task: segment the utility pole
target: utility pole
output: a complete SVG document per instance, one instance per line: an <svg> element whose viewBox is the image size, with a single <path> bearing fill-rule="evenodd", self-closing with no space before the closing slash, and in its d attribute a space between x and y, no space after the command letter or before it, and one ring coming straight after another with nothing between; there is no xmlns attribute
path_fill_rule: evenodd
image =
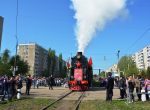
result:
<svg viewBox="0 0 150 110"><path fill-rule="evenodd" d="M13 72L13 76L17 75L16 74L17 69L18 71L17 60L17 54L18 40L18 0L16 1L17 3L16 12L17 10L16 17L16 36L15 34L16 40L16 47L15 58Z"/></svg>
<svg viewBox="0 0 150 110"><path fill-rule="evenodd" d="M106 67L106 56L104 56L104 63ZM107 77L106 72L105 70L105 79Z"/></svg>
<svg viewBox="0 0 150 110"><path fill-rule="evenodd" d="M117 61L118 59L117 64L117 71L119 75L120 78L120 74L118 66L119 62L119 58L120 50L118 50L117 53Z"/></svg>

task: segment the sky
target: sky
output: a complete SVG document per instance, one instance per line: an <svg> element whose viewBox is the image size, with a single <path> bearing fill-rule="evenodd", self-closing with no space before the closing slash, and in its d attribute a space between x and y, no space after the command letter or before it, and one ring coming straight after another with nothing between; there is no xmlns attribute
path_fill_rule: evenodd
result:
<svg viewBox="0 0 150 110"><path fill-rule="evenodd" d="M50 48L55 50L57 55L61 53L63 54L63 58L67 61L70 57L75 55L78 49L78 46L75 31L76 23L76 19L74 19L75 11L71 7L72 3L71 0L18 0L18 29L17 27L18 32L17 34L19 43L25 43L34 42L47 49ZM84 51L84 55L88 57L92 57L93 63L94 68L99 68L103 70L108 68L113 64L117 63L118 59L117 58L117 53L119 49L120 51L119 56L131 55L148 45L150 45L150 0L127 0L126 8L128 13L124 16L120 16L113 20L106 23L105 27L101 31L97 31L94 37ZM15 55L16 35L16 28L17 0L0 0L0 16L4 16L3 33L2 37L1 54L5 49L9 49L11 55Z"/></svg>

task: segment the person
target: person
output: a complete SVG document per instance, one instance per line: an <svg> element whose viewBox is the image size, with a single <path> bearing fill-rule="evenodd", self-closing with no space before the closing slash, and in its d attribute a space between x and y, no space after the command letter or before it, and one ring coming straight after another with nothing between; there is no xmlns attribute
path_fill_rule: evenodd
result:
<svg viewBox="0 0 150 110"><path fill-rule="evenodd" d="M129 103L134 102L134 97L133 93L134 91L135 83L132 76L130 75L128 78L128 82L127 82L128 84L128 88L129 92L128 90L129 94Z"/></svg>
<svg viewBox="0 0 150 110"><path fill-rule="evenodd" d="M113 92L114 84L114 78L112 78L112 73L110 72L109 71L108 75L106 87L106 101L112 101Z"/></svg>
<svg viewBox="0 0 150 110"><path fill-rule="evenodd" d="M49 90L51 90L49 89L53 90L53 84L54 78L53 80L52 74L48 79L48 82Z"/></svg>
<svg viewBox="0 0 150 110"><path fill-rule="evenodd" d="M4 76L3 81L3 94L2 101L5 99L7 94L8 94L8 85L7 78L8 77Z"/></svg>
<svg viewBox="0 0 150 110"><path fill-rule="evenodd" d="M124 77L122 76L121 75L119 82L120 95L120 99L124 99L124 98L126 94L126 82Z"/></svg>
<svg viewBox="0 0 150 110"><path fill-rule="evenodd" d="M33 87L35 90L36 84L36 80L37 80L35 76L32 81L33 83Z"/></svg>
<svg viewBox="0 0 150 110"><path fill-rule="evenodd" d="M135 84L136 92L138 97L138 101L141 101L141 88L140 79L139 81L140 76L136 76L135 79Z"/></svg>
<svg viewBox="0 0 150 110"><path fill-rule="evenodd" d="M14 94L14 89L13 91L14 87L13 89L14 86L13 83L14 85L13 80L14 80L13 77L8 77L8 100L12 100L12 98Z"/></svg>
<svg viewBox="0 0 150 110"><path fill-rule="evenodd" d="M30 78L30 75L28 75L26 79L26 94L29 95L30 95L30 90L32 82Z"/></svg>
<svg viewBox="0 0 150 110"><path fill-rule="evenodd" d="M149 77L145 79L145 88L146 96L146 100L149 100L150 98L150 77Z"/></svg>
<svg viewBox="0 0 150 110"><path fill-rule="evenodd" d="M36 84L37 90L39 87L40 79L38 78L37 77Z"/></svg>
<svg viewBox="0 0 150 110"><path fill-rule="evenodd" d="M19 74L16 78L17 90L17 99L20 99L21 95L21 88L23 87L21 77Z"/></svg>

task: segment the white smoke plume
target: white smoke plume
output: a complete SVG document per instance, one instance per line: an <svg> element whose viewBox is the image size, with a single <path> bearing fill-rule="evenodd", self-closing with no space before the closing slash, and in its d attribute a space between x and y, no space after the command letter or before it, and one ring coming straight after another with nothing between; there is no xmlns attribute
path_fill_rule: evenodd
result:
<svg viewBox="0 0 150 110"><path fill-rule="evenodd" d="M123 14L122 13L126 12L126 4L127 0L71 0L72 3L72 7L75 12L75 16L74 16L77 21L76 28L75 30L78 44L78 51L84 52L84 51L86 47L94 36L97 30L102 30L108 21L110 21L119 16Z"/></svg>

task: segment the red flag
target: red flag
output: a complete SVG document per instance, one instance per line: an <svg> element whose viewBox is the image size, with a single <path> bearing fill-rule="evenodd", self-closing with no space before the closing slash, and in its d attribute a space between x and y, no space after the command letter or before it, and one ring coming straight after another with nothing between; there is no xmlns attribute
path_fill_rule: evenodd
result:
<svg viewBox="0 0 150 110"><path fill-rule="evenodd" d="M92 59L91 56L88 63L91 67L93 63L92 60Z"/></svg>
<svg viewBox="0 0 150 110"><path fill-rule="evenodd" d="M70 64L71 63L67 62L67 67L70 68Z"/></svg>

